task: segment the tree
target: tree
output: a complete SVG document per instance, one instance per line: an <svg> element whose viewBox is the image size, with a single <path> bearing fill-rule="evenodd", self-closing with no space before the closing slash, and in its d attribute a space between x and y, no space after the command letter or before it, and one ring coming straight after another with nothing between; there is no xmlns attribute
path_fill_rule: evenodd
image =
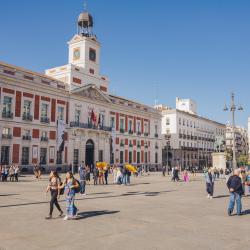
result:
<svg viewBox="0 0 250 250"><path fill-rule="evenodd" d="M244 166L247 165L248 161L248 156L243 154L241 154L238 159L238 162L239 164Z"/></svg>

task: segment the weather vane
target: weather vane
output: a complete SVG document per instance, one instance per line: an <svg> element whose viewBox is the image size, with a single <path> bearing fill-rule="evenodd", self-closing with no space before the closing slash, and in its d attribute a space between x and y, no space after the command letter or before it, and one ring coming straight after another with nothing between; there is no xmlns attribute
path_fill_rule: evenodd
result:
<svg viewBox="0 0 250 250"><path fill-rule="evenodd" d="M83 6L84 4L84 11L87 11L87 2L85 0Z"/></svg>

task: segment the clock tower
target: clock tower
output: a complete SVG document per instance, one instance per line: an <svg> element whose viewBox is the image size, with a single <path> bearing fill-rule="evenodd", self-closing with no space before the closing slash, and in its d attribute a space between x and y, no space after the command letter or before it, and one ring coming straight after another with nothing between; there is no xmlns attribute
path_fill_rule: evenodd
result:
<svg viewBox="0 0 250 250"><path fill-rule="evenodd" d="M94 74L99 76L100 71L99 67L100 57L100 44L95 36L92 32L93 26L93 18L88 12L84 11L79 15L78 20L77 27L78 33L68 42L69 48L69 64L71 64L84 68L86 72Z"/></svg>

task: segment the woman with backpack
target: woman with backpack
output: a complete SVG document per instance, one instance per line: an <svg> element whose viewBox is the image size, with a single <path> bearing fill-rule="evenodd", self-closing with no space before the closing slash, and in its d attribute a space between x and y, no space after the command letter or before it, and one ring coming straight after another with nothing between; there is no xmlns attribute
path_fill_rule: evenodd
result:
<svg viewBox="0 0 250 250"><path fill-rule="evenodd" d="M79 192L80 190L80 186L79 181L75 179L72 173L73 172L67 172L65 181L64 182L60 187L60 189L63 189L64 187L64 191L66 198L66 211L67 213L64 219L65 220L74 219L77 217L77 213L78 209L76 207L74 202L75 198L75 194Z"/></svg>
<svg viewBox="0 0 250 250"><path fill-rule="evenodd" d="M59 211L59 213L58 217L61 217L63 214L63 212L60 207L58 201L59 195L60 197L60 192L61 192L59 188L61 184L61 180L56 171L51 171L49 178L49 184L46 190L46 193L50 191L51 195L50 208L49 216L46 217L46 219L52 219L52 215L54 206L55 205Z"/></svg>

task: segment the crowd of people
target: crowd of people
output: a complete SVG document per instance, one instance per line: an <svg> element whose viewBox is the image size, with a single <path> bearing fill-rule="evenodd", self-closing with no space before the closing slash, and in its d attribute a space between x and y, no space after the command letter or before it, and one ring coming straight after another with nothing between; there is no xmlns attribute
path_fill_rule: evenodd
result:
<svg viewBox="0 0 250 250"><path fill-rule="evenodd" d="M10 182L18 182L18 180L20 169L18 165L9 165L11 166L3 165L5 166L1 165L0 166L0 179L2 182L6 182L8 181L8 177Z"/></svg>

